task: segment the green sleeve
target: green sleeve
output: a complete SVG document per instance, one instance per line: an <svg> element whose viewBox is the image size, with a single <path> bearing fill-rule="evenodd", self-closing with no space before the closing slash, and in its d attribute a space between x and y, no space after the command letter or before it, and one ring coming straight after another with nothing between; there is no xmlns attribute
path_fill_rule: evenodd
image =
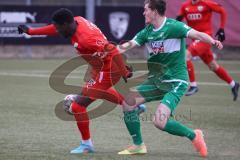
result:
<svg viewBox="0 0 240 160"><path fill-rule="evenodd" d="M187 25L186 24L182 22L176 21L173 25L171 32L175 34L176 38L186 38L188 35L188 33L192 28Z"/></svg>
<svg viewBox="0 0 240 160"><path fill-rule="evenodd" d="M147 30L145 27L144 29L137 33L135 37L133 39L137 44L137 45L141 46L145 44L147 41Z"/></svg>

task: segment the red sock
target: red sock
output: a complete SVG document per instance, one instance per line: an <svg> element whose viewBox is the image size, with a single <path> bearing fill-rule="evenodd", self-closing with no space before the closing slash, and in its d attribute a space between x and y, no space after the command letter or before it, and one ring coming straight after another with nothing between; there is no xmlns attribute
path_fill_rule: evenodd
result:
<svg viewBox="0 0 240 160"><path fill-rule="evenodd" d="M77 121L77 125L80 132L82 136L82 140L86 140L90 139L90 135L89 122L89 118L85 107L78 104L79 103L73 102L72 105L72 110L74 114L75 120Z"/></svg>
<svg viewBox="0 0 240 160"><path fill-rule="evenodd" d="M231 78L231 77L223 67L219 66L219 68L218 69L214 71L219 78L220 78L229 84L234 80Z"/></svg>
<svg viewBox="0 0 240 160"><path fill-rule="evenodd" d="M187 60L187 66L189 77L190 82L195 82L195 75L194 66L191 60Z"/></svg>

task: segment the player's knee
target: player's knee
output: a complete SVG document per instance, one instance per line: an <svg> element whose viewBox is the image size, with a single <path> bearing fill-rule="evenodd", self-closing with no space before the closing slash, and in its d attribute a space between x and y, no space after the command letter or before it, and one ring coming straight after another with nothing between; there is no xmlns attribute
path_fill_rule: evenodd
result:
<svg viewBox="0 0 240 160"><path fill-rule="evenodd" d="M86 106L80 105L78 102L77 104L78 98L81 96L77 95L71 95L72 97L71 103L68 109L67 110L65 109L66 112L72 115L74 115L75 118L77 122L81 122L88 123L89 121L88 112L87 114Z"/></svg>
<svg viewBox="0 0 240 160"><path fill-rule="evenodd" d="M213 61L209 63L208 66L211 71L216 71L219 67L219 66L216 61Z"/></svg>
<svg viewBox="0 0 240 160"><path fill-rule="evenodd" d="M161 103L158 107L154 117L153 118L153 122L156 128L161 129L159 130L164 130L165 127L170 116L171 111L170 110L167 106Z"/></svg>
<svg viewBox="0 0 240 160"><path fill-rule="evenodd" d="M124 97L124 100L122 104L123 111L130 111L134 110L134 109L136 106L136 94L134 92L130 92L127 96Z"/></svg>
<svg viewBox="0 0 240 160"><path fill-rule="evenodd" d="M80 112L78 112L79 106L75 101L72 101L72 102L69 108L69 112L73 114L76 114Z"/></svg>
<svg viewBox="0 0 240 160"><path fill-rule="evenodd" d="M133 106L136 104L135 94L133 93L129 93L125 98L126 105Z"/></svg>
<svg viewBox="0 0 240 160"><path fill-rule="evenodd" d="M122 108L124 112L128 112L134 110L135 106L136 105L130 105L125 101L123 101L122 106Z"/></svg>
<svg viewBox="0 0 240 160"><path fill-rule="evenodd" d="M153 123L155 127L161 130L164 130L165 126L166 126L167 120L165 121L157 120L153 120Z"/></svg>
<svg viewBox="0 0 240 160"><path fill-rule="evenodd" d="M158 118L158 116L155 116L153 119L153 123L155 127L161 130L165 130L164 129L168 120L168 116L165 114L161 114Z"/></svg>

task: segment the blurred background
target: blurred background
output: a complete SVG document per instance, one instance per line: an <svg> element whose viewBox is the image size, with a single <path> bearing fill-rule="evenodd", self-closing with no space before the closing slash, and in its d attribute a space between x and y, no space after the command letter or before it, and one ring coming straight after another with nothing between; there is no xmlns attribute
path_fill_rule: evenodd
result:
<svg viewBox="0 0 240 160"><path fill-rule="evenodd" d="M73 11L74 15L79 15L85 17L96 24L103 32L110 41L117 43L123 41L132 39L137 32L144 27L143 6L144 0L63 0L0 0L0 58L65 58L75 56L75 51L68 40L58 37L35 36L19 35L17 31L17 25L27 23L27 25L34 27L42 26L51 23L51 16L54 11L62 7L66 7ZM226 1L222 0L214 0L219 3L226 9L228 17L227 20L227 24L225 28L226 36L225 46L224 50L220 51L213 49L218 59L236 60L240 60L240 35L240 8L238 0L230 0ZM175 18L179 11L180 5L185 0L168 0L167 13L166 13L168 17ZM145 48L139 48L128 53L129 58L138 59L146 58ZM214 32L215 34L220 24L220 19L219 15L213 15L213 21Z"/></svg>

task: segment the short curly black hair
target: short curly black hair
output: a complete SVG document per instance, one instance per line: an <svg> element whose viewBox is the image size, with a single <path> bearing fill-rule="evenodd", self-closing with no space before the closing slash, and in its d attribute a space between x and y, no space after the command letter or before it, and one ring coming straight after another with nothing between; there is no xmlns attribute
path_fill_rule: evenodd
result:
<svg viewBox="0 0 240 160"><path fill-rule="evenodd" d="M70 24L74 22L74 18L73 14L69 9L65 8L62 8L58 10L53 13L52 18L53 23L55 23L61 25L66 24L64 23Z"/></svg>

